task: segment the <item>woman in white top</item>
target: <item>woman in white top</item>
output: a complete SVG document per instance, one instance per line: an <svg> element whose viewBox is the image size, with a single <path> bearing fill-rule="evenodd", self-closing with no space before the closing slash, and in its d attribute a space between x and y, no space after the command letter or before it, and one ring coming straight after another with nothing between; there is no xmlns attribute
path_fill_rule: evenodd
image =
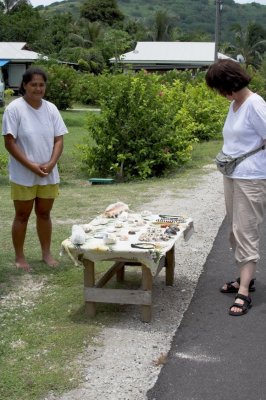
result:
<svg viewBox="0 0 266 400"><path fill-rule="evenodd" d="M15 253L16 267L30 272L31 268L24 255L24 244L28 222L33 206L35 211L37 232L41 247L43 261L53 267L59 264L53 257L50 250L52 230L52 225L50 215L54 200L58 195L59 174L58 173L57 162L63 150L63 135L67 133L67 129L59 112L55 105L43 99L45 93L47 76L40 68L29 68L23 75L21 86L21 92L23 96L11 102L5 110L3 118L3 132L6 148L9 153L9 174L11 189L11 197L14 202L15 214L12 229L12 236Z"/></svg>
<svg viewBox="0 0 266 400"><path fill-rule="evenodd" d="M220 289L222 293L237 293L234 304L229 308L229 314L236 316L245 314L251 306L250 292L255 290L254 283L254 276L259 256L259 228L264 218L266 202L266 151L262 149L241 162L230 176L224 176L224 189L226 212L230 227L230 240L234 253L236 262L240 270L240 277L234 281L228 282ZM224 140L223 149L224 153L233 157L238 157L262 146L266 140L266 103L260 96L252 92L248 87L251 78L240 64L231 60L220 60L209 67L206 76L206 83L211 88L217 90L219 94L225 97L231 102L228 114L223 129L223 136Z"/></svg>

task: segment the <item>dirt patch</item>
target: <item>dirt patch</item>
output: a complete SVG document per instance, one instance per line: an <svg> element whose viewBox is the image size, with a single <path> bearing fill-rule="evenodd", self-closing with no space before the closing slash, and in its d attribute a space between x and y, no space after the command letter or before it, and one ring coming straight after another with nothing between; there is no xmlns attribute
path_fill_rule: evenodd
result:
<svg viewBox="0 0 266 400"><path fill-rule="evenodd" d="M13 280L12 284L12 288L7 295L1 296L1 309L0 313L12 310L19 307L23 307L28 308L33 307L43 288L47 279L44 277L34 277L29 274L25 275L22 275Z"/></svg>

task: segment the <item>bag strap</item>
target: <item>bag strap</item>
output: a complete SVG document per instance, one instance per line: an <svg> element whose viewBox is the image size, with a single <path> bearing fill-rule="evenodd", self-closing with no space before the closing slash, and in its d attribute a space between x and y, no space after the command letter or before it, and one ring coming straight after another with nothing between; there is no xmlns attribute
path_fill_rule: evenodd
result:
<svg viewBox="0 0 266 400"><path fill-rule="evenodd" d="M264 150L266 147L265 143L264 145L260 146L260 147L245 154L237 158L236 161L237 165L245 159L250 156L256 153L261 150Z"/></svg>

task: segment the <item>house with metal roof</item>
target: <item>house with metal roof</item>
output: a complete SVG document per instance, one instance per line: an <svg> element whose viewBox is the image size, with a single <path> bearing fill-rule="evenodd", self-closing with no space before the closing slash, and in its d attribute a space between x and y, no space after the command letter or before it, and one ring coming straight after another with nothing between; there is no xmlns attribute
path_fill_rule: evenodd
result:
<svg viewBox="0 0 266 400"><path fill-rule="evenodd" d="M215 42L176 42L138 42L134 50L121 55L118 59L114 57L109 60L113 64L117 64L125 68L130 68L137 71L142 69L149 70L163 71L175 69L205 69L215 61ZM225 55L218 53L218 58L230 58Z"/></svg>
<svg viewBox="0 0 266 400"><path fill-rule="evenodd" d="M22 76L26 69L35 61L41 57L41 55L33 51L29 50L25 42L0 42L0 68L2 72L2 78L5 84L5 88L10 88L16 90L19 88Z"/></svg>

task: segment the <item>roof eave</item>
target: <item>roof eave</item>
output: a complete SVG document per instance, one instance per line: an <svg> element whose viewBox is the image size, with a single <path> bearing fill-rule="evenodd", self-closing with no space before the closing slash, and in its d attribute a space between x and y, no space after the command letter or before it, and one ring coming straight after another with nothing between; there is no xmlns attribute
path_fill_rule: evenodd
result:
<svg viewBox="0 0 266 400"><path fill-rule="evenodd" d="M171 65L186 66L203 66L210 65L214 62L213 60L199 61L181 61L183 62L177 61L152 61L148 60L144 61L138 61L120 60L116 63L126 65L137 65L142 66L146 65L155 66ZM111 60L110 61L111 63L115 63L115 61Z"/></svg>
<svg viewBox="0 0 266 400"><path fill-rule="evenodd" d="M35 62L37 60L38 60L38 58L36 59L12 59L11 57L10 62L14 62L12 63L16 62L20 63Z"/></svg>

